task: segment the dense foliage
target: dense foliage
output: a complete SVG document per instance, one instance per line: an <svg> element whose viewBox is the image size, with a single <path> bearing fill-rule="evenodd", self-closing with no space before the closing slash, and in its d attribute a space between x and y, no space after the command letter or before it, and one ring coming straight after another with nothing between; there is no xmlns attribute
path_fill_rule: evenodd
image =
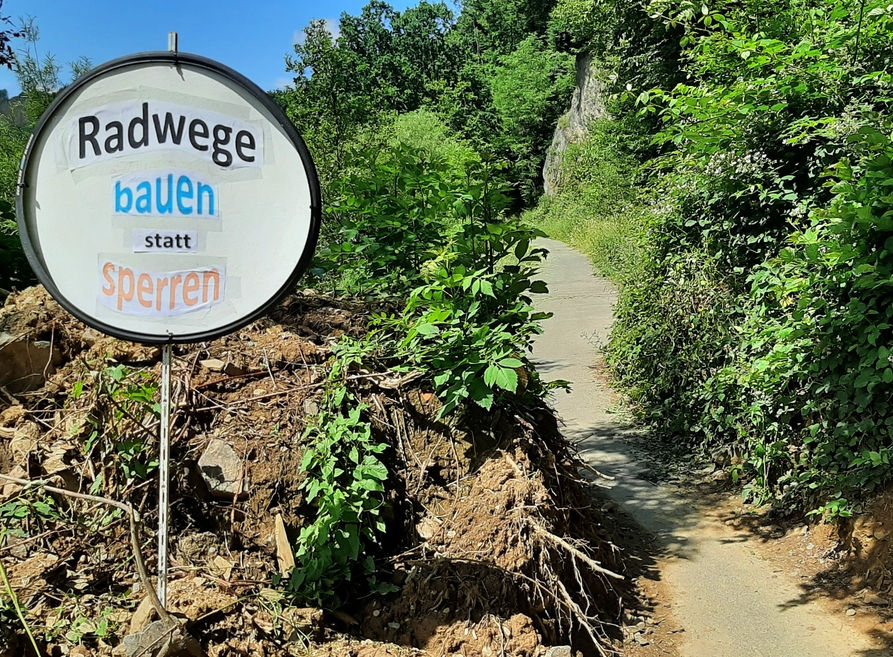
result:
<svg viewBox="0 0 893 657"><path fill-rule="evenodd" d="M39 31L33 20L28 19L15 28L0 29L0 65L8 66L15 72L23 92L15 99L9 99L4 89L0 98L0 299L14 288L21 289L37 281L21 248L14 209L18 168L29 137L38 120L63 84L61 68L51 54L40 54L37 47ZM71 64L71 79L79 77L91 68L90 60L82 58ZM22 47L15 52L12 47L13 42L21 43ZM11 25L7 18L0 16L0 23Z"/></svg>
<svg viewBox="0 0 893 657"><path fill-rule="evenodd" d="M315 263L321 286L373 300L385 310L372 319L370 332L361 339L343 338L335 348L335 365L327 388L326 405L309 434L313 444L304 459L308 497L318 512L302 529L294 549L298 563L288 586L300 601L322 605L338 605L358 584L378 593L388 590L372 558L386 528L380 515L388 473L381 456L387 446L374 442L363 404L349 392L345 378L356 367L419 380L435 392L442 403L440 416L451 422L471 404L490 409L523 403L526 397L543 395L544 389L526 357L531 338L540 332L539 321L547 315L533 311L531 295L547 291L534 274L544 252L530 244L540 233L504 216L509 200L501 177L503 168L477 154L466 143L448 135L446 127L429 112L405 114L380 133L382 139L373 150L351 150L352 167L329 184L326 220L330 227Z"/></svg>
<svg viewBox="0 0 893 657"><path fill-rule="evenodd" d="M792 508L811 508L832 514L849 514L867 494L889 479L893 433L890 283L893 279L891 60L893 56L893 14L887 2L852 0L670 2L666 0L628 3L608 1L557 3L552 37L600 56L614 85L613 111L623 124L616 134L636 132L654 137L650 145L619 137L613 150L632 144L650 191L643 236L645 256L641 271L625 281L610 352L614 367L643 414L662 435L728 454L750 497ZM649 38L626 39L632 32Z"/></svg>
<svg viewBox="0 0 893 657"><path fill-rule="evenodd" d="M322 20L311 22L286 65L296 75L293 86L273 94L302 132L320 170L325 200L323 233L311 273L318 288L365 298L381 308L363 339L343 338L337 346L324 409L308 435L313 443L304 460L307 497L316 510L295 541L296 567L287 585L297 601L333 607L361 591L389 591L374 559L386 528L381 517L388 477L386 445L373 440L366 409L347 387L348 373L359 368L417 380L434 392L441 402L440 417L452 423L472 405L495 411L544 394L544 387L525 355L546 314L534 312L531 295L547 291L535 272L545 252L531 244L542 233L511 218L508 212L537 197L545 152L556 118L567 102L573 85L572 57L551 47L546 37L550 3L513 0L465 3L457 16L443 3L423 2L402 12L374 0L356 16L342 15L335 35Z"/></svg>
<svg viewBox="0 0 893 657"><path fill-rule="evenodd" d="M454 133L470 140L478 151L511 163L511 196L516 206L534 200L540 185L539 174L555 120L566 105L573 83L572 59L547 45L547 21L552 2L509 0L464 3L458 16L444 2L424 2L400 12L380 0L372 0L357 17L343 13L335 36L322 20L314 21L304 29L303 39L287 59L287 69L295 75L293 86L273 93L306 137L325 181L331 181L350 161L350 145L369 133L370 126L388 124L394 115L425 108L437 114Z"/></svg>

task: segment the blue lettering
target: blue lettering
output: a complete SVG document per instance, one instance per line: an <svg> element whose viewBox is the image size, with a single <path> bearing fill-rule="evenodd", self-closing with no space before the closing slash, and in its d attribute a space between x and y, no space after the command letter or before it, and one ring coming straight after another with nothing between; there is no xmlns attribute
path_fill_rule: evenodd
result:
<svg viewBox="0 0 893 657"><path fill-rule="evenodd" d="M187 174L179 174L175 172L149 176L132 176L114 181L114 210L116 214L133 214L163 216L175 216L216 217L218 213L216 198L216 185L202 181Z"/></svg>
<svg viewBox="0 0 893 657"><path fill-rule="evenodd" d="M119 180L115 185L115 213L128 213L131 209L133 198L132 191L127 187L121 187L121 184ZM122 197L126 201L122 204Z"/></svg>
<svg viewBox="0 0 893 657"><path fill-rule="evenodd" d="M167 202L162 202L162 177L157 178L155 186L156 190L156 202L157 212L160 214L170 214L173 210L173 174L168 174L166 178L167 180Z"/></svg>
<svg viewBox="0 0 893 657"><path fill-rule="evenodd" d="M214 192L212 186L199 182L197 184L197 214L201 215L204 214L203 209L203 199L207 197L208 203L208 209L207 214L211 215L215 215L214 200Z"/></svg>
<svg viewBox="0 0 893 657"><path fill-rule="evenodd" d="M177 203L178 209L182 215L190 215L193 211L192 207L184 205L184 201L190 201L193 197L193 185L191 180L186 176L180 176L177 183Z"/></svg>
<svg viewBox="0 0 893 657"><path fill-rule="evenodd" d="M137 212L141 214L148 214L152 209L151 195L152 189L150 182L142 182L137 185L136 189L139 194L136 199L135 207Z"/></svg>

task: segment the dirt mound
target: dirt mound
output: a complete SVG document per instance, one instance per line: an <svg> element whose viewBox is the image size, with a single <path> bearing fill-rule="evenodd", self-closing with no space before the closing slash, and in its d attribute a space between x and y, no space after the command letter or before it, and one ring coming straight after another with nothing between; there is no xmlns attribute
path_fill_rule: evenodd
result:
<svg viewBox="0 0 893 657"><path fill-rule="evenodd" d="M588 484L579 479L577 463L546 408L492 414L470 413L460 421L437 421L438 400L422 384L371 372L355 372L348 377L352 393L363 400L376 437L388 441L388 542L381 557L399 591L389 597L358 601L337 612L295 608L273 583L280 573L283 532L294 536L311 512L301 489L306 422L318 413L333 343L343 335L362 335L369 314L364 307L307 294L287 298L269 316L229 336L206 344L174 347L170 612L181 615L208 655L303 654L384 654L543 655L547 645L572 644L593 655L606 645L604 625L617 620L621 606L615 589L623 566L592 509ZM151 570L155 560L158 348L135 345L106 337L70 318L40 287L11 296L0 313L0 331L19 344L48 343L45 365L23 389L4 388L0 404L0 473L22 479L43 480L61 488L125 501L142 514L140 541ZM120 511L95 503L0 481L0 557L36 638L49 655L123 655L122 637L143 628L152 617L133 567L127 520ZM28 643L12 606L0 601L0 643L9 655L21 655Z"/></svg>

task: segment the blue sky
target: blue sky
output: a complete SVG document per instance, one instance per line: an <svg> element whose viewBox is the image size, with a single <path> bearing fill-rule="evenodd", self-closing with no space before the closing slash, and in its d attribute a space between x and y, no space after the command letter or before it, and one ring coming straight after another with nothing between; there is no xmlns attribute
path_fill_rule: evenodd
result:
<svg viewBox="0 0 893 657"><path fill-rule="evenodd" d="M342 12L357 14L367 0L338 0L331 2L311 2L299 0L4 0L0 12L15 22L21 17L33 16L40 31L39 52L52 54L63 67L63 80L68 81L70 62L84 55L97 65L120 56L148 50L166 50L168 31L179 32L179 49L215 59L245 75L264 89L274 89L291 81L284 67L284 58L305 25L313 18L329 19L335 23ZM12 97L20 91L14 75L3 67L0 71L0 89L6 88ZM391 0L390 4L398 10L417 4L417 0ZM14 43L15 48L23 47L21 43Z"/></svg>

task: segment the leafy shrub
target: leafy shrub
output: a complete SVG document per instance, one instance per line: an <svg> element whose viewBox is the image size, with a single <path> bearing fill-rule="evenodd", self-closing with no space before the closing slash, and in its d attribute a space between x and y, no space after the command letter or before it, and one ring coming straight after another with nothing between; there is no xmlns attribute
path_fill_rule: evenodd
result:
<svg viewBox="0 0 893 657"><path fill-rule="evenodd" d="M599 272L620 282L634 278L642 262L639 235L643 218L643 198L637 186L641 179L636 161L631 156L620 151L617 134L620 125L612 119L603 119L593 123L586 141L569 145L562 156L558 185L553 196L543 196L535 209L524 214L525 221L557 239L567 242L590 256Z"/></svg>
<svg viewBox="0 0 893 657"><path fill-rule="evenodd" d="M336 226L317 262L342 289L384 300L385 307L403 306L401 313L383 312L373 320L373 330L360 340L343 338L336 347L325 408L308 432L311 443L301 466L307 475L304 488L315 511L294 545L297 564L287 585L296 598L306 603L337 606L350 592L391 590L380 577L374 556L386 527L381 518L387 470L380 458L387 445L375 442L362 405L347 390L343 376L352 367L417 373L442 399L441 416L461 411L470 402L488 409L509 405L522 395L541 394L543 389L524 355L545 314L533 311L530 294L547 291L534 274L545 251L531 246L531 241L542 233L502 218L509 199L500 177L503 169L461 149L450 151L460 157L449 158L435 143L423 151L405 144L406 135L381 151L363 153L364 163L331 185L338 194L330 208ZM407 124L414 127L421 118L415 117ZM456 175L459 161L463 164L462 175Z"/></svg>
<svg viewBox="0 0 893 657"><path fill-rule="evenodd" d="M858 499L890 478L891 431L888 404L893 368L889 368L890 312L884 300L890 274L890 102L893 20L884 2L843 0L827 3L797 0L773 4L652 0L647 6L653 20L680 34L682 83L643 88L636 83L649 78L650 64L617 79L630 81L617 102L636 100L642 129L658 124L654 142L658 156L646 165L653 192L645 228L645 266L623 290L609 358L642 412L662 436L738 454L734 474L745 477L748 494L755 500L843 516L858 508Z"/></svg>

